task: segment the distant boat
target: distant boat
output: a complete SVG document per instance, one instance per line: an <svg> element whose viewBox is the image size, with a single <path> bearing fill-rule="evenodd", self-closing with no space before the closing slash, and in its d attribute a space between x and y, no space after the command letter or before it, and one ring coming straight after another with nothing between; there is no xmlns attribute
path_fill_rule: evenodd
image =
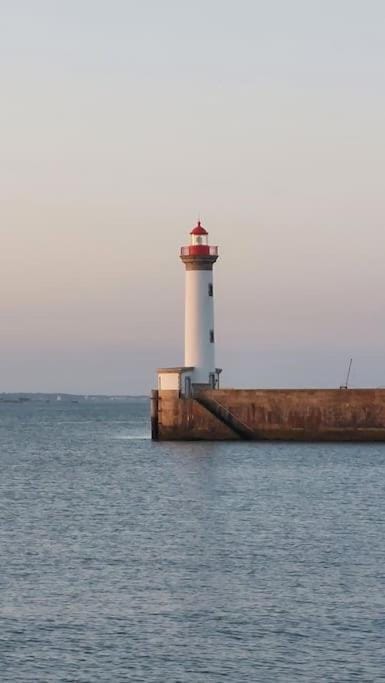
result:
<svg viewBox="0 0 385 683"><path fill-rule="evenodd" d="M59 395L57 395L56 399L57 401L61 401L62 399L63 398Z"/></svg>

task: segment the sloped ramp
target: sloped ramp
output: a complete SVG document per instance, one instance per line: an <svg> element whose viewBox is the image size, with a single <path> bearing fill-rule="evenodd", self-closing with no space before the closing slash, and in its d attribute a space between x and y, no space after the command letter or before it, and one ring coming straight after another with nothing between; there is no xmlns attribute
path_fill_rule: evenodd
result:
<svg viewBox="0 0 385 683"><path fill-rule="evenodd" d="M214 399L207 397L203 392L198 394L194 394L194 400L208 410L211 414L228 427L240 438L243 440L256 440L257 437L254 431L241 421L227 408Z"/></svg>

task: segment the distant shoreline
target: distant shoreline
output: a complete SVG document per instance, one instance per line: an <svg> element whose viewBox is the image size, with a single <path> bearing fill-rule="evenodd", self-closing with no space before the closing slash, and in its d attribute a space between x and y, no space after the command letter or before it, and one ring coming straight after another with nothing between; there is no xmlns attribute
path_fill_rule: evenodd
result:
<svg viewBox="0 0 385 683"><path fill-rule="evenodd" d="M103 401L107 402L112 401L139 401L149 400L148 395L133 395L101 394L73 394L58 392L0 392L0 403L23 403L31 401L44 401L61 402L59 401L69 402L73 401L85 403L96 401Z"/></svg>

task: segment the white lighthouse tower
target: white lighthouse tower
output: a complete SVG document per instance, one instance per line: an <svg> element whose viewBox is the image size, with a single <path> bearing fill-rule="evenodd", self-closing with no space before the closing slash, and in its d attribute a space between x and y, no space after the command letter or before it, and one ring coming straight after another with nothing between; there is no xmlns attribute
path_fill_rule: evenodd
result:
<svg viewBox="0 0 385 683"><path fill-rule="evenodd" d="M214 306L213 266L218 257L218 247L208 245L208 234L199 221L190 234L190 245L182 247L180 257L185 266L185 367L194 367L192 379L193 384L208 385L214 388L216 383L215 352Z"/></svg>
<svg viewBox="0 0 385 683"><path fill-rule="evenodd" d="M189 395L194 385L200 388L219 388L219 375L221 370L215 367L214 293L213 278L213 266L218 257L218 246L209 246L208 233L199 221L190 233L190 244L181 248L180 257L185 266L185 351L184 366L180 367L158 369L158 390L178 390L181 395Z"/></svg>

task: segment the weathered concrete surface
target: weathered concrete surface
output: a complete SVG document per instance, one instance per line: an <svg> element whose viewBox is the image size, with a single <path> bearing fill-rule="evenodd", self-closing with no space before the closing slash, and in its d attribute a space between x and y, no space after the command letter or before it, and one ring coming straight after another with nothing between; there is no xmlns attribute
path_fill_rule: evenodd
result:
<svg viewBox="0 0 385 683"><path fill-rule="evenodd" d="M341 441L385 441L385 389L342 389L244 390L222 389L222 390L205 390L205 396L226 408L239 420L253 430L256 440ZM158 434L160 440L193 440L197 439L210 440L234 440L240 437L219 420L208 410L192 399L179 398L177 392L159 392L158 409Z"/></svg>
<svg viewBox="0 0 385 683"><path fill-rule="evenodd" d="M157 432L159 440L235 440L239 438L234 432L219 421L206 409L191 398L179 398L178 392L170 391L159 391L158 396L158 427Z"/></svg>

